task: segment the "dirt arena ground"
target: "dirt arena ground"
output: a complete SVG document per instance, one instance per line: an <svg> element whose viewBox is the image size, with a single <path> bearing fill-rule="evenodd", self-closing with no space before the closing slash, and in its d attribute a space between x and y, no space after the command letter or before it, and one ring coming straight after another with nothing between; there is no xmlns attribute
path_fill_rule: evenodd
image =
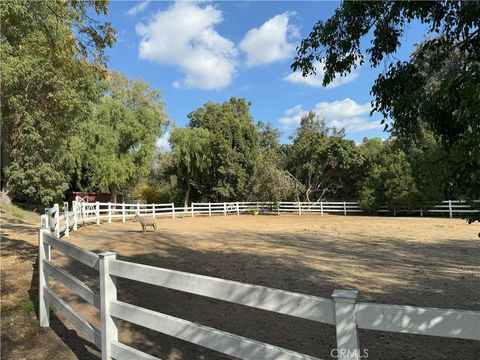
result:
<svg viewBox="0 0 480 360"><path fill-rule="evenodd" d="M480 253L479 224L468 225L461 219L372 217L348 216L254 216L237 216L158 219L158 232L142 233L139 223L117 223L87 226L65 239L95 252L114 251L119 259L324 297L330 297L334 289L355 289L359 291L359 300L380 303L480 310ZM230 332L325 359L332 359L330 352L335 346L335 327L157 287L120 279L118 285L120 300ZM444 338L360 330L360 346L368 351L368 359L478 359L480 342ZM128 323L120 322L120 341L164 359L231 359L225 356ZM78 359L98 359L98 351L76 336L70 325L54 319L54 331ZM90 269L54 251L52 259L94 288L99 287ZM98 313L59 285L53 287L75 308L98 326Z"/></svg>

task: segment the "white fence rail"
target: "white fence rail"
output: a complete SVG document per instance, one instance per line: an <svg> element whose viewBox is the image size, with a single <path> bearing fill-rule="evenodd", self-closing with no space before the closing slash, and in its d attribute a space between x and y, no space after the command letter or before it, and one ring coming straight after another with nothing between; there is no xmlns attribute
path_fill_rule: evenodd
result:
<svg viewBox="0 0 480 360"><path fill-rule="evenodd" d="M91 203L83 202L78 204L74 201L69 212L68 203L64 203L62 213L57 203L51 208L46 210L46 214L42 218L42 226L48 226L58 238L61 234L68 236L71 229L77 230L79 224L93 222L100 224L103 219L109 222L116 220L124 221L137 215L160 217L210 216L219 215L227 216L232 214L237 215L248 213L274 213L279 214L288 213L301 215L306 214L318 213L322 215L330 213L343 215L363 213L357 201L299 202L234 202L212 203L193 203L188 207L176 207L174 203L156 204L122 203L103 203L99 202ZM463 216L467 214L480 211L471 207L468 203L458 200L447 200L429 210L409 210L408 213L418 213L422 216L429 214L443 215L451 218L455 216ZM377 213L389 213L388 209L378 209ZM402 212L398 209L394 214Z"/></svg>
<svg viewBox="0 0 480 360"><path fill-rule="evenodd" d="M40 326L48 328L50 307L63 314L87 340L99 347L103 359L145 359L152 360L157 358L119 342L116 319L120 319L241 359L317 359L310 356L198 324L123 302L117 300L116 278L123 278L251 307L336 326L336 353L341 360L357 360L361 358L358 329L363 329L474 340L480 341L480 311L472 311L356 302L357 290L334 290L331 298L324 298L265 287L118 260L115 253L105 253L97 254L67 242L56 236L59 222L48 223L46 216L56 217L58 210L57 206L48 210L41 220L45 226L39 231L39 312ZM55 266L51 258L52 247L98 271L100 280L100 293L93 291L85 284L64 270ZM101 329L97 329L52 291L49 285L50 276L59 281L90 304L101 311ZM226 203L216 207L218 211L238 213L247 206L259 209L265 205L254 203ZM144 207L120 204L122 219L128 212L156 211L157 206ZM119 209L108 204L108 220L114 216L113 209ZM93 209L97 220L102 208L98 206ZM210 213L213 204L207 204ZM339 203L344 209L347 204ZM197 204L203 208L206 204ZM304 209L300 206L294 210Z"/></svg>

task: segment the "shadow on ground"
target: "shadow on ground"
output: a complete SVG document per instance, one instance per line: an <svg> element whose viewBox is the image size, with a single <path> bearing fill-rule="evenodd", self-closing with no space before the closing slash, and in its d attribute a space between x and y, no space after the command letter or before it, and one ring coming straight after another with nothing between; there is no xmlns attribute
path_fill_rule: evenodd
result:
<svg viewBox="0 0 480 360"><path fill-rule="evenodd" d="M167 232L157 235L144 234L128 229L120 231L110 229L110 233L102 233L102 242L87 240L86 245L97 251L117 251L118 259L265 286L329 298L334 289L360 288L360 300L381 303L465 309L478 309L479 300L478 278L463 271L458 275L455 271L465 266L476 267L480 266L478 243L461 240L452 240L442 243L418 243L385 236L362 238L361 234L355 242L341 236L334 239L327 239L318 234L287 234L274 236L254 231L233 238L231 231L210 232L207 236L210 241L220 241L214 249L203 249L191 245L196 241L204 241L206 234L188 238L188 242L179 241L178 236ZM335 348L335 330L332 326L286 316L123 279L118 279L119 300L218 329L325 359L332 359L331 350ZM372 359L476 359L480 349L479 342L455 339L360 330L360 343ZM120 322L120 341L163 359L230 359L230 357L124 322ZM62 265L94 288L98 288L98 282L75 261L64 260ZM250 250L240 251L234 250L244 248L246 238L255 239L261 251ZM319 262L331 260L337 258L330 266L319 268ZM382 277L384 281L378 286L371 282ZM279 247L286 250L278 255L273 250ZM135 253L131 253L130 248L135 247Z"/></svg>

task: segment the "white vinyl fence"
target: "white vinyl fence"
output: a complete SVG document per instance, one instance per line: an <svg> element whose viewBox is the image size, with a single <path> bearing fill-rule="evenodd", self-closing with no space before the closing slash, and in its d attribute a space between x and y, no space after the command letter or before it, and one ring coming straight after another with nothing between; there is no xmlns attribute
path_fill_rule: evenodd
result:
<svg viewBox="0 0 480 360"><path fill-rule="evenodd" d="M364 213L356 201L300 202L234 202L212 203L193 203L188 207L176 207L174 203L156 204L125 203L77 202L73 201L69 212L67 201L63 205L63 211L57 203L51 208L46 210L45 218L51 229L58 237L62 234L68 236L71 229L77 230L78 225L93 222L100 224L103 219L107 221L118 220L125 222L127 218L132 218L136 215L162 217L208 216L221 215L226 216L230 214L238 215L248 213L274 213L279 214L288 213L301 215L317 213L322 215L330 213L344 215ZM468 203L458 200L447 200L429 210L409 210L408 213L417 213L422 216L432 214L447 216L451 218L455 216L460 216L479 211L478 209L473 209ZM389 213L387 209L378 209L377 213ZM399 210L395 213L403 212Z"/></svg>
<svg viewBox="0 0 480 360"><path fill-rule="evenodd" d="M117 300L116 278L123 278L243 305L335 326L337 343L335 351L340 360L357 360L361 358L358 329L447 337L480 341L480 311L471 311L356 302L357 290L334 290L330 299L200 275L117 260L115 252L96 254L59 238L56 234L59 222L48 222L50 215L54 220L58 210L58 206L47 211L42 217L43 228L39 232L39 310L40 326L48 328L50 307L65 316L86 339L101 349L102 359L130 360L135 359L158 359L118 341L118 331L115 320L120 319L241 359L278 359L293 360L300 359L311 360L316 358L157 312ZM51 247L98 271L100 280L100 293L95 292L77 278L56 266L51 258ZM59 297L49 286L50 277L60 282L101 312L101 329L97 329ZM120 204L121 208L134 213L142 206L131 209L130 205ZM239 212L240 203L236 203L236 208L227 210ZM108 219L113 218L112 207L109 207ZM99 218L100 208L96 206L95 218ZM213 210L210 205L208 211L219 211L223 209ZM122 210L120 216L125 217L126 212Z"/></svg>

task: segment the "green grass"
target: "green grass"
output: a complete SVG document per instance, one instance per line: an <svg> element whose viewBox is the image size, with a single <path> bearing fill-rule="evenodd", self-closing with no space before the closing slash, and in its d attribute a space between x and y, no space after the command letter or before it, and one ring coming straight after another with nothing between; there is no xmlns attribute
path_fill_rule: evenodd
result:
<svg viewBox="0 0 480 360"><path fill-rule="evenodd" d="M2 217L9 217L19 221L32 220L37 218L39 214L33 211L25 210L20 207L16 205L7 205L3 204L2 203L1 208Z"/></svg>

